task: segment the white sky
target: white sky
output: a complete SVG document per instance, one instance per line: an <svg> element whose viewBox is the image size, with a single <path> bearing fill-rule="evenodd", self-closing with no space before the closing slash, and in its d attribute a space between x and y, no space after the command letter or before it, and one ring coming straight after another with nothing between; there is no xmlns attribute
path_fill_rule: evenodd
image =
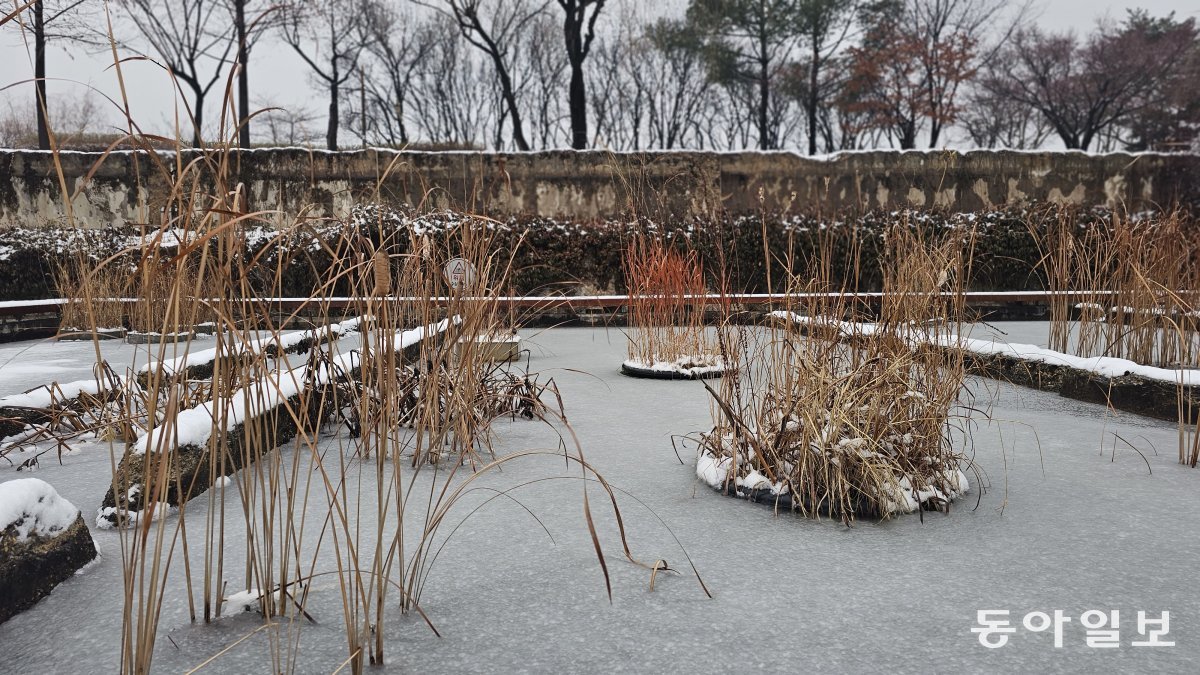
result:
<svg viewBox="0 0 1200 675"><path fill-rule="evenodd" d="M325 107L322 93L311 85L306 66L285 46L273 41L267 41L257 47L251 59L252 103L255 107L270 105L309 111L318 115ZM1042 0L1035 10L1038 24L1047 29L1086 32L1101 18L1122 19L1128 6L1140 6L1159 16L1173 11L1181 17L1200 16L1200 0L1140 0L1133 4L1125 0ZM71 82L53 82L49 84L50 97L78 96L89 87L120 100L110 52L87 53L75 48L71 54L52 44L49 50L48 78L65 78ZM124 65L125 80L134 116L146 131L171 134L174 114L170 79L152 64L135 62ZM32 56L22 43L15 21L0 29L0 88L32 78ZM0 115L6 114L10 106L25 106L30 99L31 85L21 85L0 91ZM645 9L661 8L661 0L623 0L624 4ZM120 118L116 108L106 102L100 103L108 111L103 118L111 128ZM211 121L218 115L214 107L205 113ZM220 93L213 93L209 100L220 99Z"/></svg>

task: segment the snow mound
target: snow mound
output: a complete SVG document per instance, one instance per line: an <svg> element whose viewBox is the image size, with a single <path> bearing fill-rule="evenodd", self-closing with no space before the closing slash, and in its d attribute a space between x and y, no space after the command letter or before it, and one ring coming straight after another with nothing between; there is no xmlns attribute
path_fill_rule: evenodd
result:
<svg viewBox="0 0 1200 675"><path fill-rule="evenodd" d="M81 512L72 503L63 498L47 482L34 478L23 478L0 483L0 533L14 526L18 542L33 536L55 537L73 524Z"/></svg>
<svg viewBox="0 0 1200 675"><path fill-rule="evenodd" d="M902 477L899 481L885 485L880 501L885 515L914 512L920 508L922 503L932 500L936 503L943 503L951 501L963 495L970 489L968 478L960 469L946 469L929 484L922 488L915 488L908 476Z"/></svg>
<svg viewBox="0 0 1200 675"><path fill-rule="evenodd" d="M141 511L122 511L125 527L132 527L147 519L152 522L166 518L178 512L178 508L166 502L157 502ZM100 529L109 530L115 528L118 521L118 515L119 510L115 507L102 507L97 511L96 526Z"/></svg>
<svg viewBox="0 0 1200 675"><path fill-rule="evenodd" d="M727 481L732 464L732 458L727 457L717 458L703 449L697 460L696 473L698 478L715 489L723 489Z"/></svg>
<svg viewBox="0 0 1200 675"><path fill-rule="evenodd" d="M229 608L239 610L244 612L249 611L258 611L260 607L260 600L264 594L258 589L252 589L247 590L234 593L224 598L224 602Z"/></svg>
<svg viewBox="0 0 1200 675"><path fill-rule="evenodd" d="M970 483L964 472L956 468L950 468L936 473L923 482L921 487L916 487L912 478L906 475L884 485L879 500L883 516L916 512L926 501L935 504L951 502L970 491ZM703 447L697 456L696 475L703 482L713 488L723 492L731 480L739 496L755 491L769 490L772 495L787 494L788 486L784 480L774 484L764 475L755 469L751 469L744 476L738 475L744 468L736 470L731 457L716 457Z"/></svg>

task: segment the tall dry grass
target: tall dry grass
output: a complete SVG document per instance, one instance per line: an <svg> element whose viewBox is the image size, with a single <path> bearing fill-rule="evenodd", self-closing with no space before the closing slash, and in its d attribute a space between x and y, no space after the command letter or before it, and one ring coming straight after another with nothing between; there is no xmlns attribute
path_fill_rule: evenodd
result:
<svg viewBox="0 0 1200 675"><path fill-rule="evenodd" d="M60 298L65 299L60 311L60 333L69 333L85 326L96 325L102 328L123 328L127 314L123 301L127 296L129 273L115 265L106 266L99 269L93 269L84 255L77 255L69 261L55 270L55 285ZM92 301L86 299L90 292Z"/></svg>
<svg viewBox="0 0 1200 675"><path fill-rule="evenodd" d="M702 365L712 360L714 348L707 340L704 319L704 303L694 300L706 294L703 270L695 251L678 247L660 237L640 233L631 237L623 258L625 278L629 296L629 322L631 333L628 344L628 361L648 367L658 363L686 362Z"/></svg>
<svg viewBox="0 0 1200 675"><path fill-rule="evenodd" d="M791 278L785 310L775 313L782 321L773 327L757 330L727 325L721 328L721 344L743 363L741 378L726 378L718 388L708 388L715 402L713 430L699 436L702 477L721 489L762 495L809 517L833 516L850 525L859 516L883 517L920 508L944 508L967 488L962 440L966 370L962 350L953 347L965 317L964 289L971 263L972 233L956 233L936 238L904 223L889 228L883 269L884 293L879 308L864 307L849 288L833 285L827 259L813 259L804 272ZM874 323L861 321L867 313L878 314Z"/></svg>
<svg viewBox="0 0 1200 675"><path fill-rule="evenodd" d="M1105 356L1128 359L1145 365L1194 367L1200 364L1200 341L1197 332L1196 314L1200 273L1197 256L1199 239L1182 214L1175 212L1136 221L1126 214L1113 214L1109 220L1089 226L1079 226L1072 213L1061 210L1044 226L1030 225L1042 256L1039 265L1045 274L1052 297L1050 324L1050 348L1086 357Z"/></svg>
<svg viewBox="0 0 1200 675"><path fill-rule="evenodd" d="M1079 226L1073 214L1062 209L1044 225L1031 224L1030 228L1041 253L1039 264L1051 292L1049 348L1083 357L1109 357L1126 359L1144 365L1183 370L1200 369L1200 235L1187 215L1177 211L1136 219L1125 213L1114 213L1108 220L1088 226ZM1183 377L1178 382L1179 418L1179 461L1194 467L1200 459L1200 435L1192 422L1195 416Z"/></svg>
<svg viewBox="0 0 1200 675"><path fill-rule="evenodd" d="M166 187L153 209L143 203L145 243L177 237L179 246L141 245L130 251L140 262L120 291L136 296L129 322L154 333L174 333L207 320L216 324L212 341L162 339L149 347L143 369L101 383L94 429L109 429L113 505L101 513L118 527L122 573L121 672L144 673L152 670L165 605L178 589L192 621L210 622L249 603L263 615L264 655L274 673L305 670L302 648L319 580L334 580L345 640L344 667L353 672L397 659L385 637L396 613L426 616L421 603L428 579L459 517L471 514L480 477L530 457L549 456L572 467L570 479L582 481L583 520L611 595L611 582L591 501L594 496L621 521L615 490L592 468L565 417L556 388L536 375L496 366L475 337L511 329L513 317L500 309L496 296L511 283L512 259L494 254L488 222L476 218L437 238L383 229L375 241L350 228L329 249L334 266L311 271L322 291L289 314L268 298L281 295L286 261L269 265L246 253L245 230L256 225L276 226L279 243L306 231L307 215L248 210L236 167L238 153L228 84L217 142L190 153L177 141L173 155L148 151L170 140L142 134L127 113L128 133L118 144L137 151L139 180ZM104 327L121 264L116 256L89 268L67 291L81 328ZM493 448L496 420L505 417L534 419L549 426L559 440L557 448L496 455ZM299 355L261 345L284 344L284 327L303 312L323 326L350 316L358 319L354 346L330 332ZM451 289L440 271L452 256L469 259L478 271L472 284ZM211 375L199 381L171 363L211 346ZM619 536L623 557L647 570L652 580L664 565L634 558L621 526ZM445 328L409 345L401 339L421 326ZM336 311L330 299L336 289L349 289L350 304ZM242 642L240 638L196 666L205 667ZM98 342L93 348L99 371L110 373ZM120 81L123 62L113 41L114 72ZM187 516L200 503L202 516Z"/></svg>

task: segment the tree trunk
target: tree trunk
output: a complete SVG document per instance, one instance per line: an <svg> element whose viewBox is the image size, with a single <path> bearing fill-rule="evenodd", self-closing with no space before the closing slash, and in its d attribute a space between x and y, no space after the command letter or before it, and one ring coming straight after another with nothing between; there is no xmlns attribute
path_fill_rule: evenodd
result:
<svg viewBox="0 0 1200 675"><path fill-rule="evenodd" d="M820 60L820 46L817 36L813 35L812 61L810 67L809 88L807 104L809 155L815 155L817 151L817 121L818 91Z"/></svg>
<svg viewBox="0 0 1200 675"><path fill-rule="evenodd" d="M1055 131L1063 142L1066 149L1081 149L1081 142L1078 133L1073 130L1068 129L1063 125L1054 123Z"/></svg>
<svg viewBox="0 0 1200 675"><path fill-rule="evenodd" d="M329 80L330 88L330 99L328 113L328 121L326 139L328 149L332 151L338 150L339 104L338 106L339 89L338 72L335 67L333 71L333 77Z"/></svg>
<svg viewBox="0 0 1200 675"><path fill-rule="evenodd" d="M512 117L512 130L514 143L519 151L529 151L530 147L523 130L523 123L518 111L517 103L511 78L505 65L497 52L490 52L495 66L502 91L502 95Z"/></svg>
<svg viewBox="0 0 1200 675"><path fill-rule="evenodd" d="M586 149L588 145L586 110L586 91L582 67L584 61L582 26L583 16L576 17L574 3L569 7L565 7L564 34L569 65L571 72L568 94L569 113L571 125L572 149Z"/></svg>
<svg viewBox="0 0 1200 675"><path fill-rule="evenodd" d="M193 112L194 122L194 126L192 144L193 147L200 147L202 143L202 134L203 126L205 93L197 87L194 87L194 108Z"/></svg>
<svg viewBox="0 0 1200 675"><path fill-rule="evenodd" d="M770 94L769 69L769 60L767 54L766 38L765 33L760 38L759 63L760 67L759 80L759 99L757 119L759 134L759 145L761 150L772 149L772 143L768 132L769 120L768 122Z"/></svg>
<svg viewBox="0 0 1200 675"><path fill-rule="evenodd" d="M587 112L586 108L587 104L584 78L581 61L571 59L571 76L569 92L569 101L572 135L572 147L577 150L586 149L588 145Z"/></svg>
<svg viewBox="0 0 1200 675"><path fill-rule="evenodd" d="M33 16L35 47L35 98L38 144L39 149L46 150L50 149L49 130L47 115L48 104L46 86L46 67L45 46L44 3L40 0L33 5Z"/></svg>
<svg viewBox="0 0 1200 675"><path fill-rule="evenodd" d="M393 83L392 87L396 97L393 106L393 111L397 124L399 136L399 140L402 145L407 145L409 141L407 130L404 118L405 104L404 97L402 93L403 89L400 82L393 77Z"/></svg>
<svg viewBox="0 0 1200 675"><path fill-rule="evenodd" d="M250 138L250 113L248 73L248 56L249 48L247 43L245 9L246 0L235 0L236 15L235 20L238 44L237 61L239 65L238 82L238 111L237 120L239 128L238 135L240 148L249 148L251 143Z"/></svg>

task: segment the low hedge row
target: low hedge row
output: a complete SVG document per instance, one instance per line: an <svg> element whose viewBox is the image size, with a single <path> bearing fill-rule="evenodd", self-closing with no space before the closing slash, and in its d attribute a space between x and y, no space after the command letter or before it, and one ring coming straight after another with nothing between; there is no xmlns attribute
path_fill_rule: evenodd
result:
<svg viewBox="0 0 1200 675"><path fill-rule="evenodd" d="M795 261L793 271L803 274L805 262L822 250L845 280L856 273L858 290L877 290L881 282L879 259L885 243L881 237L887 225L899 222L937 234L976 233L971 290L1026 290L1043 288L1044 280L1035 267L1040 256L1033 233L1044 222L1066 216L1083 227L1103 221L1109 214L1103 211L1017 208L974 214L944 214L915 211L873 212L850 219L824 219L795 215L692 222L663 226L645 220L570 222L534 217L485 224L494 231L495 247L506 253L515 248L513 291L519 294L542 293L553 289L583 292L623 292L621 256L625 243L634 232L655 232L697 250L709 276L724 268L732 292L767 292L767 275L763 238L771 258L770 279L778 292L788 277L787 260ZM315 294L319 281L338 265L336 243L347 235L385 244L393 255L407 252L410 231L437 238L467 217L453 212L419 213L407 208L369 205L357 207L345 222L318 221L282 236L262 227L245 230L245 255L250 284L260 295L309 296ZM114 258L109 264L136 265L139 234L119 228L83 231L11 228L0 230L0 301L56 297L54 269L79 256L92 265ZM349 291L343 283L325 294L343 294ZM275 271L281 264L282 276L277 282Z"/></svg>

